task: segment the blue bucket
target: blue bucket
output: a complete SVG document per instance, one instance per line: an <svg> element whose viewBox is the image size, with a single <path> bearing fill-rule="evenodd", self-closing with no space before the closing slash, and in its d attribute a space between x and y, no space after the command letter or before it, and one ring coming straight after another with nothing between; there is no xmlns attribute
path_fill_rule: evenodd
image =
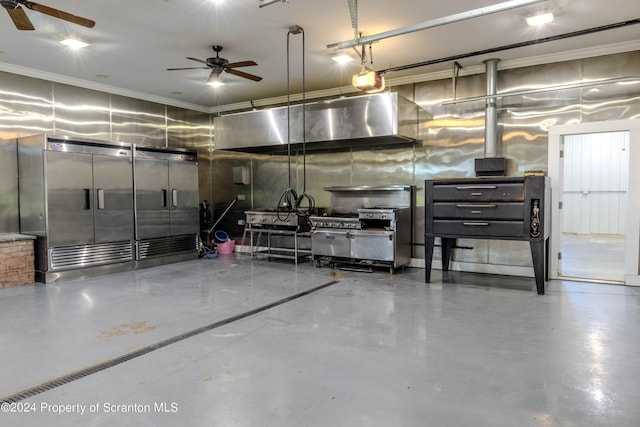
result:
<svg viewBox="0 0 640 427"><path fill-rule="evenodd" d="M229 238L228 234L224 231L220 230L216 230L218 231L215 231L213 239L215 244L227 242Z"/></svg>

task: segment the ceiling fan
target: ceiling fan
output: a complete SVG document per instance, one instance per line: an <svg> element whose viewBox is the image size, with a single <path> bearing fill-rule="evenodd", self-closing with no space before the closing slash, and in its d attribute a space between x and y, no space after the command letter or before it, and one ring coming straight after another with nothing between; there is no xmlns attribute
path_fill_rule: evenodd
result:
<svg viewBox="0 0 640 427"><path fill-rule="evenodd" d="M252 80L257 82L262 80L262 77L237 70L235 68L258 65L257 63L251 60L231 63L227 59L219 57L219 52L223 50L222 46L217 45L213 45L212 48L216 53L215 57L208 58L205 60L189 57L187 59L205 64L207 66L197 67L173 68L166 68L170 71L178 70L201 69L211 69L212 71L208 81L211 81L216 78L224 71L237 76Z"/></svg>
<svg viewBox="0 0 640 427"><path fill-rule="evenodd" d="M0 4L6 9L14 24L18 30L34 30L34 27L21 5L31 10L64 20L69 22L91 28L95 26L95 21L74 15L57 9L36 3L31 1L21 0L0 0Z"/></svg>

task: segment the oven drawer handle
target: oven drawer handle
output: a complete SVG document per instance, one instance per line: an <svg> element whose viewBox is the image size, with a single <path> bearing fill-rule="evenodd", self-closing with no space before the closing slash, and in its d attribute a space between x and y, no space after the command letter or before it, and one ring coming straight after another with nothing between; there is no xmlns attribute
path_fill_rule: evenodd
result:
<svg viewBox="0 0 640 427"><path fill-rule="evenodd" d="M489 223L487 222L463 222L463 225L466 226L489 226Z"/></svg>
<svg viewBox="0 0 640 427"><path fill-rule="evenodd" d="M493 185L476 185L470 186L472 185L468 186L456 186L457 191L458 190L482 190L493 189L497 189L497 186Z"/></svg>
<svg viewBox="0 0 640 427"><path fill-rule="evenodd" d="M494 208L498 206L494 204L493 204L456 204L456 207L459 208Z"/></svg>

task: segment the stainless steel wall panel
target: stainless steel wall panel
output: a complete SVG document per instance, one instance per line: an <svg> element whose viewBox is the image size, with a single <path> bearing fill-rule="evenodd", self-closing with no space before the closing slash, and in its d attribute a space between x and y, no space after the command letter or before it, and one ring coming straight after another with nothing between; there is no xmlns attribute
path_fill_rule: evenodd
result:
<svg viewBox="0 0 640 427"><path fill-rule="evenodd" d="M392 185L410 185L413 183L414 169L414 159L413 150L403 149L375 149L377 150L357 151L352 152L352 163L351 181L350 185L372 185L373 182L376 186Z"/></svg>
<svg viewBox="0 0 640 427"><path fill-rule="evenodd" d="M201 200L215 201L211 204L212 217L214 222L220 219L217 229L226 231L229 235L242 235L244 227L237 221L243 221L245 217L244 211L249 210L253 207L252 200L252 183L254 179L252 168L252 164L259 156L247 153L238 153L226 151L215 151L213 157L211 170L213 186L211 198L206 198L201 190L200 195ZM246 168L249 172L250 184L246 185L233 183L233 167ZM243 195L246 200L238 200L223 217L224 212L238 195Z"/></svg>
<svg viewBox="0 0 640 427"><path fill-rule="evenodd" d="M567 84L580 82L583 76L583 60L572 60L574 61L559 62L534 66L506 70L498 72L498 93L526 89L544 88L553 85ZM546 98L550 98L554 96L554 91L545 92ZM476 92L476 96L479 94L484 95L484 88L481 92Z"/></svg>
<svg viewBox="0 0 640 427"><path fill-rule="evenodd" d="M353 156L351 152L347 152L341 151L330 155L316 154L307 155L307 177L306 192L314 197L317 208L328 209L331 203L331 194L323 189L326 187L348 185L353 184L352 179L352 172ZM302 156L297 156L297 171L299 186L298 192L302 192L303 176L303 161Z"/></svg>
<svg viewBox="0 0 640 427"><path fill-rule="evenodd" d="M585 80L596 80L629 76L638 76L640 68L640 56L637 52L629 52L612 55L606 55L582 60L582 72ZM607 85L606 89L602 89L598 92L605 93L614 98L624 98L628 96L629 91L636 92L639 84L637 83L624 83L620 84Z"/></svg>
<svg viewBox="0 0 640 427"><path fill-rule="evenodd" d="M14 140L0 140L0 233L15 233L19 232L19 210L18 187L17 152L17 142Z"/></svg>
<svg viewBox="0 0 640 427"><path fill-rule="evenodd" d="M71 137L88 138L106 141L111 141L110 95L106 93L57 83L53 83L53 98L55 107L54 122L53 126L55 134L73 136Z"/></svg>
<svg viewBox="0 0 640 427"><path fill-rule="evenodd" d="M35 134L52 132L53 128L54 109L51 95L52 87L51 82L4 72L0 72L0 139L11 139Z"/></svg>
<svg viewBox="0 0 640 427"><path fill-rule="evenodd" d="M253 165L253 203L255 207L262 208L275 208L278 204L278 200L280 196L285 190L289 188L288 173L288 160L286 156L262 156ZM296 158L291 158L291 188L295 189L299 188L296 170Z"/></svg>
<svg viewBox="0 0 640 427"><path fill-rule="evenodd" d="M212 119L210 114L169 106L167 106L167 143L169 147L183 148L196 151L198 154L198 187L200 190L199 200L213 201L212 182L213 182L212 173L213 138Z"/></svg>
<svg viewBox="0 0 640 427"><path fill-rule="evenodd" d="M167 145L170 147L185 148L191 150L197 151L199 155L202 153L208 153L212 148L212 127L210 114L169 106L166 107L167 125Z"/></svg>
<svg viewBox="0 0 640 427"><path fill-rule="evenodd" d="M150 146L167 147L167 124L165 106L160 104L115 95L111 95L111 100L112 140L145 145Z"/></svg>
<svg viewBox="0 0 640 427"><path fill-rule="evenodd" d="M46 217L47 213L46 202L46 189L43 183L45 182L44 159L44 153L43 149L45 142L43 135L35 135L22 138L18 145L18 150L19 154L18 161L19 178L20 232L41 237L46 236Z"/></svg>

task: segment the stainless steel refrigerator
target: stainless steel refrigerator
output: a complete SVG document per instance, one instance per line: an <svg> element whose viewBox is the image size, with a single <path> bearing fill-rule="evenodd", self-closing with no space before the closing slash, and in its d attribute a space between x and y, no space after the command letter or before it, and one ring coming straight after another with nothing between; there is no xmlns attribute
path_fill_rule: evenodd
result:
<svg viewBox="0 0 640 427"><path fill-rule="evenodd" d="M197 153L186 149L154 147L134 145L134 170L136 225L136 260L142 261L161 256L171 256L174 260L194 258L198 251L199 216L198 172Z"/></svg>
<svg viewBox="0 0 640 427"><path fill-rule="evenodd" d="M18 139L19 198L20 202L20 229L22 233L37 236L36 251L36 279L45 282L57 280L66 273L74 278L83 274L82 269L113 264L133 263L134 225L133 172L133 150L131 144L71 138L62 136L37 135Z"/></svg>
<svg viewBox="0 0 640 427"><path fill-rule="evenodd" d="M18 180L17 163L17 145L15 139L4 141L0 139L0 233L19 233L19 228Z"/></svg>

